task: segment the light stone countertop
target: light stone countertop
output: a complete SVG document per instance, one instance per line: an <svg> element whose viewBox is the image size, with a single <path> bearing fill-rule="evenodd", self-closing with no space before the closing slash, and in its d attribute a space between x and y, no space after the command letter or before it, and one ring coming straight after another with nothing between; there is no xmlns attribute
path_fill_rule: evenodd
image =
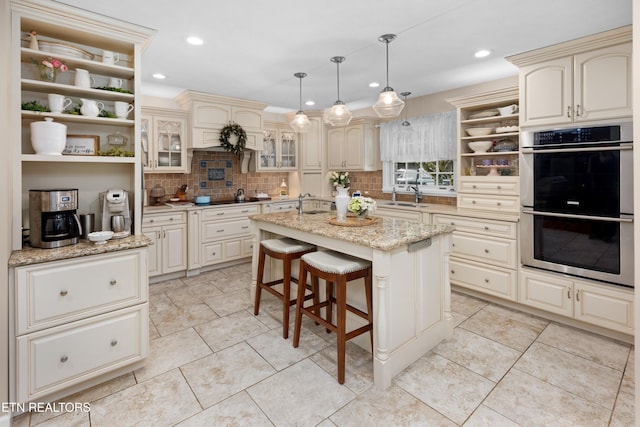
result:
<svg viewBox="0 0 640 427"><path fill-rule="evenodd" d="M37 248L26 246L21 250L13 251L8 262L9 267L15 267L74 258L85 256L108 253L148 246L150 241L147 237L142 235L136 236L135 235L119 239L112 239L101 245L97 245L89 241L81 239L78 244L49 249Z"/></svg>
<svg viewBox="0 0 640 427"><path fill-rule="evenodd" d="M366 226L353 227L330 224L329 220L335 217L335 212L312 214L304 214L300 216L295 212L278 213L253 215L248 217L254 221L268 223L286 227L295 230L344 241L380 250L387 251L445 233L453 232L455 228L447 225L429 225L414 221L371 216L377 220Z"/></svg>

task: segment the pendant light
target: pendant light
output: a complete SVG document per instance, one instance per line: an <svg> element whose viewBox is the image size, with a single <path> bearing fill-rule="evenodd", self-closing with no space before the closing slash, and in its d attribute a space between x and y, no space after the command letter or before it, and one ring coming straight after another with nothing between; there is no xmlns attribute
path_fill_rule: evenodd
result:
<svg viewBox="0 0 640 427"><path fill-rule="evenodd" d="M411 125L409 121L407 119L408 109L408 105L407 107L404 111L404 119L402 123L401 124L403 128L403 130L407 130L410 129ZM412 93L410 92L403 92L400 95L404 97L404 102L406 105L407 97Z"/></svg>
<svg viewBox="0 0 640 427"><path fill-rule="evenodd" d="M302 110L302 79L308 75L302 72L298 72L293 75L300 80L300 87L299 110L291 122L290 121L290 126L297 132L303 133L307 131L310 123L308 118Z"/></svg>
<svg viewBox="0 0 640 427"><path fill-rule="evenodd" d="M344 126L348 125L351 120L352 116L345 103L340 100L339 87L340 83L339 78L339 64L343 62L345 58L340 56L337 56L330 58L330 61L336 63L337 69L337 100L331 108L327 120L332 126Z"/></svg>
<svg viewBox="0 0 640 427"><path fill-rule="evenodd" d="M378 40L386 44L386 68L387 82L386 86L381 92L377 101L373 106L373 108L377 115L382 118L398 117L404 106L404 102L400 99L396 93L389 85L389 58L388 51L389 43L396 38L396 34L384 34L379 37Z"/></svg>

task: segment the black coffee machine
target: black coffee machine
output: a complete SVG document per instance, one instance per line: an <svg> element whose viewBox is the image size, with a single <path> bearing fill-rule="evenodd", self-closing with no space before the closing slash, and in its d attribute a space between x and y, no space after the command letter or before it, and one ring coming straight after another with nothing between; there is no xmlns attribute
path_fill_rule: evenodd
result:
<svg viewBox="0 0 640 427"><path fill-rule="evenodd" d="M78 189L53 189L51 190L30 190L29 199L30 243L31 247L48 248L55 248L78 243L82 230L77 212L78 204Z"/></svg>

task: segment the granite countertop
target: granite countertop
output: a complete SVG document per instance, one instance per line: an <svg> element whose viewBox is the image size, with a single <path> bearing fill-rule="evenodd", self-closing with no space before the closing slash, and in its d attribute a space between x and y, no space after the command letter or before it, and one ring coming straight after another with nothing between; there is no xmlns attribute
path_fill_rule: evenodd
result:
<svg viewBox="0 0 640 427"><path fill-rule="evenodd" d="M146 236L140 235L136 235L120 239L112 239L100 246L86 240L80 240L80 243L51 249L35 248L26 245L22 250L13 251L8 262L9 267L15 267L74 258L91 255L108 253L148 246L150 241Z"/></svg>
<svg viewBox="0 0 640 427"><path fill-rule="evenodd" d="M414 221L371 216L376 219L372 224L360 227L351 227L331 224L329 220L335 217L335 212L312 214L304 214L300 216L295 212L283 212L285 213L262 214L249 216L250 220L283 226L291 229L314 234L386 251L436 236L440 234L453 232L455 228L447 225L429 225Z"/></svg>

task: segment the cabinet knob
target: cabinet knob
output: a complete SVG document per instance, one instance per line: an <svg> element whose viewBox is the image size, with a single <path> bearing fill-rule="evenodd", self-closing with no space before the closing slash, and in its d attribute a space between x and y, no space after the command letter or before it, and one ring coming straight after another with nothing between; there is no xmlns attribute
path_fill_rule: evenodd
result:
<svg viewBox="0 0 640 427"><path fill-rule="evenodd" d="M175 219L172 217L168 220L172 221Z"/></svg>
<svg viewBox="0 0 640 427"><path fill-rule="evenodd" d="M476 204L476 201L474 200L472 200L472 204Z"/></svg>
<svg viewBox="0 0 640 427"><path fill-rule="evenodd" d="M114 347L117 345L118 341L115 339L113 339L110 343L111 346Z"/></svg>
<svg viewBox="0 0 640 427"><path fill-rule="evenodd" d="M68 291L66 290L61 290L60 292L60 296L64 296L63 297L67 295L68 293Z"/></svg>
<svg viewBox="0 0 640 427"><path fill-rule="evenodd" d="M215 256L216 254L215 250L213 253L212 251L212 255Z"/></svg>
<svg viewBox="0 0 640 427"><path fill-rule="evenodd" d="M471 188L476 189L476 185L475 184L471 186L473 187Z"/></svg>
<svg viewBox="0 0 640 427"><path fill-rule="evenodd" d="M455 247L455 243L451 243L453 244L450 246Z"/></svg>
<svg viewBox="0 0 640 427"><path fill-rule="evenodd" d="M487 278L485 278L484 281L485 283L489 283L489 279Z"/></svg>
<svg viewBox="0 0 640 427"><path fill-rule="evenodd" d="M111 286L115 286L117 283L118 282L114 279L111 279L113 280L109 280L111 281L109 282Z"/></svg>
<svg viewBox="0 0 640 427"><path fill-rule="evenodd" d="M154 222L154 219L150 219L149 222L152 223Z"/></svg>
<svg viewBox="0 0 640 427"><path fill-rule="evenodd" d="M455 274L455 270L451 270L450 272L451 274Z"/></svg>
<svg viewBox="0 0 640 427"><path fill-rule="evenodd" d="M501 202L497 202L497 206L501 206L502 205Z"/></svg>
<svg viewBox="0 0 640 427"><path fill-rule="evenodd" d="M484 226L484 230L489 230L489 227L488 226Z"/></svg>
<svg viewBox="0 0 640 427"><path fill-rule="evenodd" d="M68 357L67 355L63 355L60 359L60 362L64 363L68 361Z"/></svg>
<svg viewBox="0 0 640 427"><path fill-rule="evenodd" d="M451 221L451 224L452 226L455 225L455 222Z"/></svg>
<svg viewBox="0 0 640 427"><path fill-rule="evenodd" d="M500 190L501 189L501 185L497 185L497 189Z"/></svg>
<svg viewBox="0 0 640 427"><path fill-rule="evenodd" d="M484 249L484 252L488 254L489 252L489 250L488 249Z"/></svg>

